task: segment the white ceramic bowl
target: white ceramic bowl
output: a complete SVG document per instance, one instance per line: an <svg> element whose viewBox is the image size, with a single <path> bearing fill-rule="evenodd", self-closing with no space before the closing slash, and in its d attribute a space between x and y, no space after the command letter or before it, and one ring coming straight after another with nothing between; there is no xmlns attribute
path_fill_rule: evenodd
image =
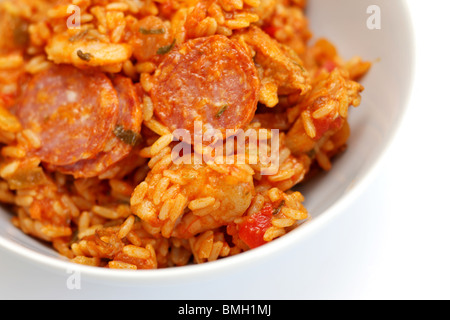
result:
<svg viewBox="0 0 450 320"><path fill-rule="evenodd" d="M360 193L376 173L382 157L400 126L402 117L406 109L413 80L414 55L413 30L406 1L378 0L310 0L308 14L315 37L325 36L336 44L341 54L346 58L359 55L368 60L376 61L370 73L363 82L366 89L363 95L362 105L351 112L351 120L352 136L349 142L349 150L335 161L333 170L300 188L306 198L306 206L312 215L312 221L287 235L260 248L237 256L211 263L164 270L141 271L137 272L111 270L81 266L70 263L49 248L19 231L10 222L11 214L0 210L0 246L41 267L66 274L67 270L80 272L85 279L114 284L175 284L188 280L195 283L196 277L219 277L224 272L263 263L277 252L294 248L307 237L313 234L317 236L329 221L344 210ZM366 11L374 3L381 9L381 29L370 30L367 26L367 20L371 14Z"/></svg>

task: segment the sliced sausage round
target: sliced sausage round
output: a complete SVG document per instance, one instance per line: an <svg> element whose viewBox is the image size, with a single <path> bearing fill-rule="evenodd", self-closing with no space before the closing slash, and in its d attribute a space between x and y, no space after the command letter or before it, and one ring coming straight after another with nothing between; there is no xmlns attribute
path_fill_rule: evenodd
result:
<svg viewBox="0 0 450 320"><path fill-rule="evenodd" d="M131 152L134 145L139 142L141 127L143 119L142 118L141 99L138 94L137 89L130 79L120 76L116 76L113 83L118 95L119 103L119 117L114 129L110 131L109 139L104 148L97 156L91 159L81 160L71 165L49 168L66 174L70 174L77 178L88 178L98 176L106 170L126 157Z"/></svg>
<svg viewBox="0 0 450 320"><path fill-rule="evenodd" d="M35 76L28 84L16 108L16 114L25 130L30 129L40 138L40 148L29 151L38 157L45 163L56 165L65 165L72 164L80 160L94 157L104 148L118 118L118 108L119 102L116 91L108 77L103 73L92 71L85 71L69 66L56 66Z"/></svg>
<svg viewBox="0 0 450 320"><path fill-rule="evenodd" d="M154 104L155 113L162 123L172 130L183 129L193 132L195 122L200 121L203 128L211 128L219 130L224 134L226 129L239 129L249 124L255 113L259 96L260 81L253 60L245 48L239 42L220 35L190 40L169 52L158 68L155 74L151 91L151 97Z"/></svg>

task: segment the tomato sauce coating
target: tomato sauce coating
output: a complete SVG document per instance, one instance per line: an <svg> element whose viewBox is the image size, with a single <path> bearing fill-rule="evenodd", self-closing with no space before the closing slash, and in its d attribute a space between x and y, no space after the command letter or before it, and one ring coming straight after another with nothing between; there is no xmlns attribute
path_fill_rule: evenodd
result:
<svg viewBox="0 0 450 320"><path fill-rule="evenodd" d="M24 129L30 129L39 137L41 146L37 149L29 151L38 157L44 162L53 165L68 165L84 159L89 159L96 155L104 148L109 136L117 121L119 101L115 90L109 78L103 73L92 71L84 71L68 66L56 66L35 76L28 84L23 95L15 109L16 114Z"/></svg>
<svg viewBox="0 0 450 320"><path fill-rule="evenodd" d="M133 48L133 56L139 61L157 60L162 58L161 50L163 52L165 47L170 47L174 39L172 34L168 27L164 23L162 19L153 16L149 16L137 22L133 29L133 35L130 40L130 43Z"/></svg>
<svg viewBox="0 0 450 320"><path fill-rule="evenodd" d="M255 113L259 96L260 83L255 66L251 57L241 44L224 36L218 35L190 40L168 53L156 72L151 92L151 96L157 117L171 130L183 129L193 132L195 121L201 121L204 128L212 128L217 129L224 133L226 129L239 129L249 124Z"/></svg>

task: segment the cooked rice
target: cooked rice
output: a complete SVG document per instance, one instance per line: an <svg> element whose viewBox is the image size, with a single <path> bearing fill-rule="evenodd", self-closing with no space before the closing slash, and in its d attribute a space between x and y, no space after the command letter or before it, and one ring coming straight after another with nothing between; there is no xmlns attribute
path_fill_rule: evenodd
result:
<svg viewBox="0 0 450 320"><path fill-rule="evenodd" d="M331 170L333 156L345 150L350 131L348 125L349 107L360 105L362 87L357 81L370 69L370 64L357 57L344 62L333 44L323 38L311 44L312 35L304 11L306 1L225 0L215 1L158 0L154 1L132 0L91 1L79 0L7 0L0 3L0 140L2 146L0 164L0 202L9 206L14 214L12 224L27 234L47 242L63 256L75 263L96 267L131 270L164 268L209 262L235 255L276 239L295 229L310 218L301 193L293 190L315 168ZM142 46L142 33L161 34L169 29L174 43L159 49L170 50L192 39L222 35L237 42L253 60L261 83L257 113L245 129L255 129L258 134L257 142L246 140L245 163L233 164L199 160L199 154L210 154L211 149L195 146L192 164L174 162L172 152L176 143L172 132L158 116L151 94L162 59L146 58ZM44 147L39 135L31 128L24 128L14 113L14 107L28 80L58 64L64 64L105 73L111 78L122 75L132 80L139 90L143 123L141 132L142 142L131 151L128 156L94 177L76 178L49 167L29 151ZM252 148L268 144L270 152L271 129L280 129L279 169L269 175L264 174L269 165ZM80 11L80 26L69 29L67 23L78 7ZM158 29L137 28L146 21L158 21ZM114 151L118 140L111 139L104 148L105 153ZM234 150L226 150L228 159L237 159Z"/></svg>

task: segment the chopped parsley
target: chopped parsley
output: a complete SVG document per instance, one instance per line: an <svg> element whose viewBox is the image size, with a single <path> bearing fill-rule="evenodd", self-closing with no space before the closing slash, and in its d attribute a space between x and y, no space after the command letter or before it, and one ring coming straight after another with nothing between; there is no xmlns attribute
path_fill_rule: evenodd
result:
<svg viewBox="0 0 450 320"><path fill-rule="evenodd" d="M15 44L19 46L23 46L27 45L29 41L28 24L25 20L23 20L20 18L14 18L13 24L12 29L13 27L13 40Z"/></svg>
<svg viewBox="0 0 450 320"><path fill-rule="evenodd" d="M87 29L84 30L77 33L68 39L71 42L75 42L79 40L80 40L86 36L89 31L88 27Z"/></svg>
<svg viewBox="0 0 450 320"><path fill-rule="evenodd" d="M284 205L285 205L285 200L282 200L280 204L277 208L273 209L273 213L271 214L275 215L279 213Z"/></svg>
<svg viewBox="0 0 450 320"><path fill-rule="evenodd" d="M77 53L78 57L82 60L85 61L89 61L94 57L89 53L85 53L81 50L78 50Z"/></svg>
<svg viewBox="0 0 450 320"><path fill-rule="evenodd" d="M166 31L162 28L158 29L148 29L141 27L139 30L140 33L144 35L153 35L164 34L165 32Z"/></svg>
<svg viewBox="0 0 450 320"><path fill-rule="evenodd" d="M117 125L114 130L114 133L116 137L125 143L133 147L139 145L142 141L142 136L138 133L135 132L131 130L126 130L123 126Z"/></svg>
<svg viewBox="0 0 450 320"><path fill-rule="evenodd" d="M215 117L217 118L217 119L221 117L226 110L227 110L229 106L228 105L224 105L218 112Z"/></svg>
<svg viewBox="0 0 450 320"><path fill-rule="evenodd" d="M312 159L316 156L316 151L317 150L314 149L310 150L308 153L307 151L307 156Z"/></svg>
<svg viewBox="0 0 450 320"><path fill-rule="evenodd" d="M172 50L175 45L176 41L176 39L174 39L172 43L170 45L161 47L157 50L157 54L160 55L162 55L166 54Z"/></svg>
<svg viewBox="0 0 450 320"><path fill-rule="evenodd" d="M72 235L71 239L69 243L69 245L71 245L79 241L80 240L79 237L79 231L77 230L76 229Z"/></svg>
<svg viewBox="0 0 450 320"><path fill-rule="evenodd" d="M301 72L306 72L306 69L302 66L304 65L302 65L296 61L295 60L291 60L293 64L299 67L301 67L299 68L303 71Z"/></svg>

